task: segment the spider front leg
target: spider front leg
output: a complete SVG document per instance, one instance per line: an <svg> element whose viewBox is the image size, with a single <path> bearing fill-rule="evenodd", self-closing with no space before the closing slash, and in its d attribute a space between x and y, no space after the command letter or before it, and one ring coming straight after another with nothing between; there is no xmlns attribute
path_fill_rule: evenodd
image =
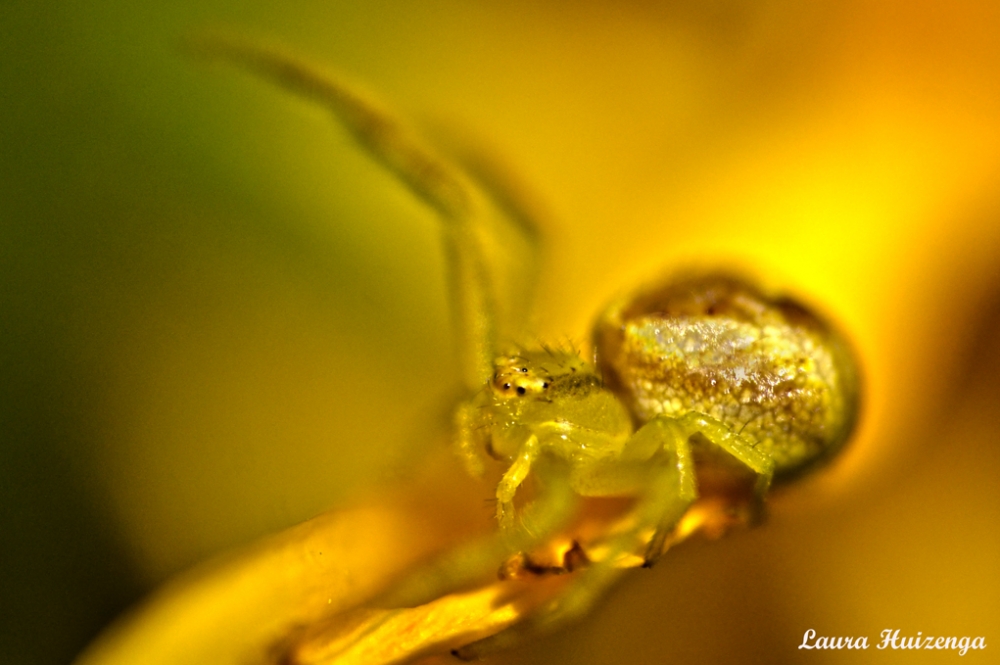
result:
<svg viewBox="0 0 1000 665"><path fill-rule="evenodd" d="M552 456L532 453L532 473L539 480L538 496L520 511L516 522L511 518L511 524L503 530L452 550L413 571L384 595L372 602L372 606L389 607L410 607L420 605L460 590L480 580L491 577L495 580L501 563L511 555L523 551L530 551L565 527L577 510L578 496L571 486L570 474L565 461ZM510 476L510 483L504 491L512 493L516 490L517 478L523 471L517 470L504 476Z"/></svg>
<svg viewBox="0 0 1000 665"><path fill-rule="evenodd" d="M531 434L523 444L498 484L496 492L497 503L496 516L502 533L509 534L513 532L515 525L514 497L517 490L527 477L540 451L537 435Z"/></svg>
<svg viewBox="0 0 1000 665"><path fill-rule="evenodd" d="M676 527L698 494L691 440L697 433L712 446L734 458L756 475L754 490L755 502L762 501L773 477L773 461L716 419L700 413L689 413L678 418L658 417L648 422L629 439L620 457L588 464L574 470L572 481L577 492L589 495L614 495L634 486L639 494L632 527L599 544L600 556L590 567L578 572L575 580L564 592L532 617L493 636L466 646L455 653L462 659L472 659L509 648L535 635L549 632L582 617L624 572L620 564L621 557L634 551L644 533L654 532L645 550L644 566L651 566L661 554L667 537Z"/></svg>
<svg viewBox="0 0 1000 665"><path fill-rule="evenodd" d="M503 290L499 257L506 250L491 223L491 210L498 214L503 224L528 241L528 259L515 272L529 275L528 286L533 286L539 234L532 215L508 177L494 162L472 151L467 151L460 165L444 157L371 96L319 66L282 49L229 35L211 34L190 38L188 45L193 54L234 63L326 108L366 152L437 213L441 226L457 351L465 387L471 394L487 383L498 348L497 338L523 334L525 303L508 300L530 298L530 288L520 297ZM463 166L474 172L475 180L469 176Z"/></svg>

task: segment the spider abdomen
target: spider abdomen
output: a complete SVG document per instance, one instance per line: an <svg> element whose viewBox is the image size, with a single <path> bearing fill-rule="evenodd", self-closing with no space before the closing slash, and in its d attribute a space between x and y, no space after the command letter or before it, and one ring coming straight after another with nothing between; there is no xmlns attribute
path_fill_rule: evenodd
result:
<svg viewBox="0 0 1000 665"><path fill-rule="evenodd" d="M788 298L771 298L743 280L728 276L711 275L666 283L609 308L598 324L596 338L598 364L609 387L617 392L639 425L659 415L678 417L694 410L719 420L773 459L779 477L799 470L835 451L846 438L854 421L857 401L854 361L840 337L819 317Z"/></svg>

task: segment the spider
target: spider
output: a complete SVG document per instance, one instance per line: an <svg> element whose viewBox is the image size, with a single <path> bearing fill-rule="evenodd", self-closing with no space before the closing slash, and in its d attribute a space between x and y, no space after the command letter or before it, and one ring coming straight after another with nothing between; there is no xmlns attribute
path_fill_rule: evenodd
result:
<svg viewBox="0 0 1000 665"><path fill-rule="evenodd" d="M762 518L764 499L772 485L789 481L836 454L850 435L858 411L857 369L847 343L827 322L791 298L769 293L746 279L727 273L689 273L656 282L607 306L595 326L593 363L572 348L510 347L500 341L504 314L519 309L502 301L499 273L485 250L497 244L483 213L491 201L505 213L512 227L533 239L535 225L500 179L467 164L464 169L433 151L382 107L344 82L281 50L229 38L213 37L196 42L200 53L228 59L326 107L367 152L438 213L443 237L465 397L455 409L455 448L470 473L481 476L491 458L504 469L495 490L498 535L415 573L387 594L383 603L399 606L419 604L453 591L488 567L501 564L501 577L581 570L553 601L523 621L458 651L461 657L477 657L556 627L585 613L620 573L624 559L637 553L645 567L657 562L696 500L719 495L750 524ZM567 526L583 497L625 497L631 500L623 518L606 532L564 549L553 564L538 563L529 553ZM530 502L521 499L525 486L532 485Z"/></svg>

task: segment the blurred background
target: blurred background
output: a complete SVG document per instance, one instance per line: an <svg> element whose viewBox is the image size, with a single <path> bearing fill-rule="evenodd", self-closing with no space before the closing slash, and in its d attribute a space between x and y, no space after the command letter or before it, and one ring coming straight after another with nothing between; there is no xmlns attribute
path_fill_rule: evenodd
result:
<svg viewBox="0 0 1000 665"><path fill-rule="evenodd" d="M797 650L804 632L876 638L887 627L906 635L985 636L988 650L970 654L978 662L1000 662L1000 221L1000 6L993 2L510 1L505 3L423 2L153 2L4 0L0 16L0 662L15 664L65 663L126 607L179 570L343 503L363 487L392 482L431 447L458 377L450 349L441 253L433 216L365 157L320 111L240 72L191 61L178 46L189 31L216 26L282 43L364 81L418 123L479 141L508 163L549 210L546 272L540 287L538 335L586 344L592 319L605 300L667 267L692 263L742 266L812 301L842 326L859 349L866 387L860 432L843 460L775 497L767 526L716 542L688 542L651 571L637 572L583 624L514 652L498 662L840 662L858 658L851 652ZM930 651L905 653L907 663L950 657Z"/></svg>

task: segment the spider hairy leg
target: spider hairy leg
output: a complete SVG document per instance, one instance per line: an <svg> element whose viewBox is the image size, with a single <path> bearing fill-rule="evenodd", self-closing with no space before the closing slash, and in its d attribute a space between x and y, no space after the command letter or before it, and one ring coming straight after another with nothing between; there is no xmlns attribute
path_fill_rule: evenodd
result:
<svg viewBox="0 0 1000 665"><path fill-rule="evenodd" d="M455 453L462 461L468 474L475 478L482 478L485 473L485 465L486 461L480 440L480 431L483 426L479 422L477 416L480 406L469 401L460 402L454 413L454 427L453 448Z"/></svg>
<svg viewBox="0 0 1000 665"><path fill-rule="evenodd" d="M521 446L517 455L504 474L496 489L497 504L496 517L502 533L511 533L515 526L515 518L514 497L517 490L527 477L540 452L538 437L532 433Z"/></svg>
<svg viewBox="0 0 1000 665"><path fill-rule="evenodd" d="M442 555L405 576L401 582L393 585L387 593L373 601L371 605L381 607L410 607L420 605L462 589L489 576L496 578L501 563L514 553L529 551L545 541L563 528L577 510L578 496L570 485L569 476L563 461L545 454L537 460L534 471L545 479L539 486L539 495L518 513L518 522L506 530L491 535Z"/></svg>
<svg viewBox="0 0 1000 665"><path fill-rule="evenodd" d="M313 64L281 49L230 36L204 35L188 40L189 50L203 57L231 62L292 92L316 102L328 110L365 150L434 210L441 221L455 331L464 381L468 390L478 389L489 379L496 350L496 307L489 269L484 260L481 246L483 205L483 195L460 169L431 149L390 112L355 86Z"/></svg>
<svg viewBox="0 0 1000 665"><path fill-rule="evenodd" d="M735 433L731 428L714 418L697 412L689 412L677 418L658 417L650 421L637 432L636 437L651 427L668 429L672 431L669 438L684 443L678 447L689 454L690 441L703 441L726 454L755 475L751 507L751 522L757 521L763 513L764 500L772 482L774 471L774 462L770 457L757 451L752 444ZM660 521L649 542L644 559L644 567L651 567L663 552L666 540L683 514L683 510L677 515ZM689 489L682 485L681 492L686 496ZM694 466L690 456L683 462ZM690 495L692 503L698 494Z"/></svg>

